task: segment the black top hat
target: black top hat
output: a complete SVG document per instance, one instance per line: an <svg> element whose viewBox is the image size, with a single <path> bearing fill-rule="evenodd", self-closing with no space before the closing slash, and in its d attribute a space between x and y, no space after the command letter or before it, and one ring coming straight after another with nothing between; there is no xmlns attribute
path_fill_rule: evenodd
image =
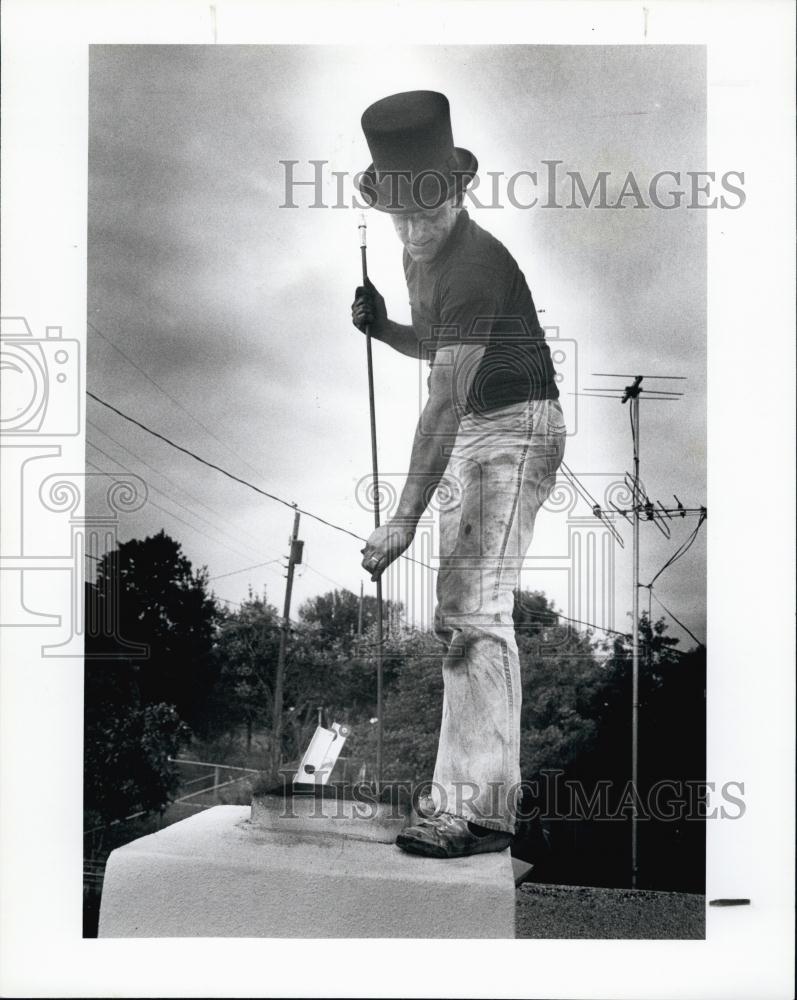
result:
<svg viewBox="0 0 797 1000"><path fill-rule="evenodd" d="M381 211L392 213L403 213L434 209L465 187L477 172L478 164L476 157L468 150L454 146L448 99L441 93L430 91L411 91L388 96L369 106L362 116L361 123L373 161L360 178L359 189L369 205Z"/></svg>

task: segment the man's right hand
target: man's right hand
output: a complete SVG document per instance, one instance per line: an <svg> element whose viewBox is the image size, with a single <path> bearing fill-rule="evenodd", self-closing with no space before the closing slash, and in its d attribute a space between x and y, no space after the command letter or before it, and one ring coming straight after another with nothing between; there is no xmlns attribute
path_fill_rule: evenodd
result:
<svg viewBox="0 0 797 1000"><path fill-rule="evenodd" d="M366 326L370 327L370 333L375 337L380 337L385 331L388 323L388 319L384 299L368 278L365 286L358 286L355 291L355 299L352 305L352 322L361 332L365 332Z"/></svg>

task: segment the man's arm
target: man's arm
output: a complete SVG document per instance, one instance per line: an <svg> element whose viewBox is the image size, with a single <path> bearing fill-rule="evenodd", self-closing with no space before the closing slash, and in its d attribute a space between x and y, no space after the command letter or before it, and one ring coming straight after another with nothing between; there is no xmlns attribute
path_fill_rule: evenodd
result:
<svg viewBox="0 0 797 1000"><path fill-rule="evenodd" d="M454 444L470 381L485 347L474 345L460 345L447 348L433 363L429 383L429 397L415 431L408 476L395 513L388 523L373 531L363 551L362 565L375 579L410 546L419 520L430 501L446 470L451 449Z"/></svg>
<svg viewBox="0 0 797 1000"><path fill-rule="evenodd" d="M378 335L371 331L373 336L385 343L401 354L417 359L420 357L420 343L413 326L400 324L387 319L387 322Z"/></svg>
<svg viewBox="0 0 797 1000"><path fill-rule="evenodd" d="M429 381L429 396L415 430L408 475L393 520L409 525L414 529L444 474L459 425L458 404L451 372L433 365Z"/></svg>
<svg viewBox="0 0 797 1000"><path fill-rule="evenodd" d="M421 354L419 340L412 326L396 323L388 318L384 299L369 280L365 286L358 287L355 292L355 299L352 305L352 322L363 333L368 325L372 336L400 353L418 360Z"/></svg>

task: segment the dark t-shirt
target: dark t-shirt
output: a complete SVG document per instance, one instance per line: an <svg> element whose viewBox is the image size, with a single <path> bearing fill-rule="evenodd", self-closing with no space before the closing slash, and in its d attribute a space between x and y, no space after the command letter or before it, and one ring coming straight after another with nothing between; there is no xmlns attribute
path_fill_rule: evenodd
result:
<svg viewBox="0 0 797 1000"><path fill-rule="evenodd" d="M501 243L471 219L463 209L450 236L433 261L416 263L404 252L404 269L409 292L413 329L422 340L425 352L431 359L443 344L462 343L486 346L471 382L465 411L484 412L527 400L557 399L559 395L549 349L525 278L511 255Z"/></svg>

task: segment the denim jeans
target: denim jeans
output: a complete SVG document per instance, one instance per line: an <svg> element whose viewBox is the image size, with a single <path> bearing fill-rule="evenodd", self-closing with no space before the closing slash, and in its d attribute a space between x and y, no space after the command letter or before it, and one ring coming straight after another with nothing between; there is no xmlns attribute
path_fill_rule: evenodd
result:
<svg viewBox="0 0 797 1000"><path fill-rule="evenodd" d="M432 797L435 808L497 830L515 831L516 791L520 781L519 756L521 691L519 661L513 626L513 590L531 542L536 514L551 492L563 455L566 432L561 407L554 399L516 404L483 414L463 417L441 487L440 550L435 631L446 648L443 661L444 702Z"/></svg>

